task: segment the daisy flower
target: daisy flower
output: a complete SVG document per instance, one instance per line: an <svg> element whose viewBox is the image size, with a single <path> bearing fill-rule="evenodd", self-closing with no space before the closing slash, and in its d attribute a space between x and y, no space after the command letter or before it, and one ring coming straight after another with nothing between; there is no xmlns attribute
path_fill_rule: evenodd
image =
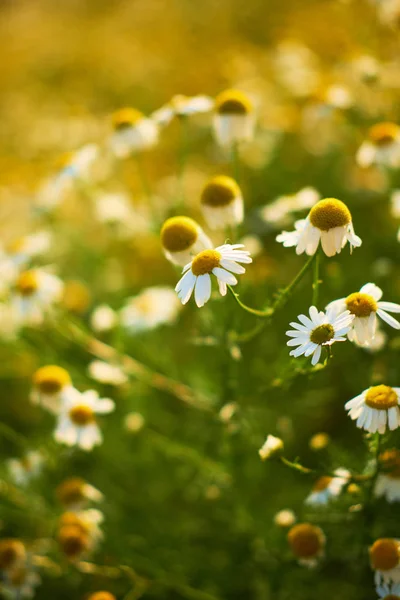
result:
<svg viewBox="0 0 400 600"><path fill-rule="evenodd" d="M400 164L400 127L394 123L388 122L382 122L371 127L368 133L368 139L362 143L356 155L356 160L359 166L366 168L374 164L384 165L390 167L398 167Z"/></svg>
<svg viewBox="0 0 400 600"><path fill-rule="evenodd" d="M192 218L181 216L176 216L166 220L161 229L160 236L164 254L169 261L180 266L185 266L191 260L193 256L205 249L210 249L214 246L211 241L198 224Z"/></svg>
<svg viewBox="0 0 400 600"><path fill-rule="evenodd" d="M318 479L314 485L310 494L305 501L306 504L315 506L318 505L326 505L330 500L339 496L343 488L349 480L350 472L342 468L334 470L335 477L323 476Z"/></svg>
<svg viewBox="0 0 400 600"><path fill-rule="evenodd" d="M21 273L17 279L11 299L11 303L15 316L16 321L21 325L38 325L42 323L45 316L50 310L54 304L61 301L64 287L63 282L57 277L44 269L31 269Z"/></svg>
<svg viewBox="0 0 400 600"><path fill-rule="evenodd" d="M102 437L101 432L96 422L96 414L108 414L113 411L115 406L113 401L109 399L100 399L97 392L93 390L88 390L82 393L74 389L73 393L68 395L61 410L57 426L54 435L57 442L72 446L76 445L86 451L92 450L94 446L102 443Z"/></svg>
<svg viewBox="0 0 400 600"><path fill-rule="evenodd" d="M400 600L400 583L392 584L388 584L384 583L377 586L376 590L378 594L380 599L387 600Z"/></svg>
<svg viewBox="0 0 400 600"><path fill-rule="evenodd" d="M391 582L396 583L400 583L400 540L392 538L382 538L377 540L376 540L369 550L371 568L375 571L375 582L377 586L390 583Z"/></svg>
<svg viewBox="0 0 400 600"><path fill-rule="evenodd" d="M83 509L88 502L101 502L103 498L103 494L93 486L89 484L81 478L77 477L73 477L65 480L56 488L56 495L61 504L67 509L75 512Z"/></svg>
<svg viewBox="0 0 400 600"><path fill-rule="evenodd" d="M21 566L9 572L1 589L6 593L7 597L13 598L16 600L23 598L33 598L35 594L35 589L41 582L41 578L37 572L27 566Z"/></svg>
<svg viewBox="0 0 400 600"><path fill-rule="evenodd" d="M292 527L295 523L297 519L295 514L292 510L288 509L282 509L275 514L273 520L276 525L283 528Z"/></svg>
<svg viewBox="0 0 400 600"><path fill-rule="evenodd" d="M272 435L268 435L266 440L262 447L259 449L258 453L262 460L265 460L278 453L282 451L284 447L283 441L279 438Z"/></svg>
<svg viewBox="0 0 400 600"><path fill-rule="evenodd" d="M195 300L198 307L202 307L210 299L211 293L211 273L217 278L220 294L225 297L227 290L227 285L237 285L237 280L233 273L242 274L246 271L239 263L250 264L252 260L248 251L242 250L244 244L225 244L214 249L205 250L196 255L191 262L186 265L183 270L184 275L178 283L175 289L182 304L187 304L194 290Z"/></svg>
<svg viewBox="0 0 400 600"><path fill-rule="evenodd" d="M98 360L93 360L95 361L91 361L88 367L88 373L91 378L103 384L118 386L123 385L128 382L128 377L120 367L116 365L111 364L107 362Z"/></svg>
<svg viewBox="0 0 400 600"><path fill-rule="evenodd" d="M222 229L240 224L243 220L244 212L243 200L241 191L235 180L230 177L224 176L216 176L209 181L204 188L201 195L201 205L204 217L208 225L212 229Z"/></svg>
<svg viewBox="0 0 400 600"><path fill-rule="evenodd" d="M326 541L326 539L322 529L309 523L301 523L296 525L295 525L289 530L287 538L291 550L300 564L307 567L312 568L316 566L321 558L323 558Z"/></svg>
<svg viewBox="0 0 400 600"><path fill-rule="evenodd" d="M345 408L349 413L350 419L357 420L356 426L372 433L378 432L381 434L385 433L387 425L391 431L398 428L400 424L400 412L399 408L400 388L393 388L386 385L376 385L365 390L360 394L346 403Z"/></svg>
<svg viewBox="0 0 400 600"><path fill-rule="evenodd" d="M13 480L17 485L24 486L28 485L30 481L39 475L44 462L42 454L37 451L29 451L26 455L19 459L13 458L6 461L8 469Z"/></svg>
<svg viewBox="0 0 400 600"><path fill-rule="evenodd" d="M156 145L158 141L159 132L157 123L151 119L146 117L138 110L131 108L123 108L114 113L112 119L114 132L110 139L110 147L113 153L119 158L126 158L133 154L150 148Z"/></svg>
<svg viewBox="0 0 400 600"><path fill-rule="evenodd" d="M296 193L292 195L287 195L278 197L272 202L262 208L260 214L262 219L269 225L284 225L288 222L290 222L291 213L301 211L305 209L310 209L314 204L320 200L321 196L319 192L314 188L309 186L301 189Z"/></svg>
<svg viewBox="0 0 400 600"><path fill-rule="evenodd" d="M12 240L4 249L4 255L14 264L19 267L28 263L34 258L44 254L51 248L52 238L50 232L43 230L29 235Z"/></svg>
<svg viewBox="0 0 400 600"><path fill-rule="evenodd" d="M215 101L215 108L213 124L215 136L219 144L224 147L230 147L241 142L250 141L254 135L255 122L253 105L247 95L242 92L237 90L229 89L218 95Z"/></svg>
<svg viewBox="0 0 400 600"><path fill-rule="evenodd" d="M392 449L384 451L379 457L379 461L382 469L377 478L374 492L377 497L385 497L389 503L398 502L400 501L400 451L396 449Z"/></svg>
<svg viewBox="0 0 400 600"><path fill-rule="evenodd" d="M46 365L38 369L33 376L33 386L30 397L32 402L39 405L53 413L57 414L66 398L73 390L71 379L69 373L63 368L56 365Z"/></svg>
<svg viewBox="0 0 400 600"><path fill-rule="evenodd" d="M206 113L212 110L214 103L213 99L205 95L200 95L192 97L188 97L184 95L174 95L168 103L153 113L152 113L151 118L160 125L164 126L170 123L174 117L183 118L193 115L202 113Z"/></svg>
<svg viewBox="0 0 400 600"><path fill-rule="evenodd" d="M14 538L5 538L0 540L0 571L6 572L21 567L24 563L26 559L26 548L21 540Z"/></svg>
<svg viewBox="0 0 400 600"><path fill-rule="evenodd" d="M327 310L331 310L338 314L348 310L354 317L348 336L351 341L356 341L361 345L369 345L372 341L375 335L377 326L377 315L390 326L396 329L400 329L400 323L389 314L391 312L400 313L400 305L395 303L380 300L383 294L382 290L373 283L367 283L357 292L353 293L346 297L332 302L327 306Z"/></svg>
<svg viewBox="0 0 400 600"><path fill-rule="evenodd" d="M113 329L117 324L117 314L110 306L105 304L102 304L95 308L91 315L90 320L90 325L94 331L100 333L109 331Z"/></svg>
<svg viewBox="0 0 400 600"><path fill-rule="evenodd" d="M353 317L348 310L337 316L333 311L319 312L315 306L309 308L309 317L302 314L297 317L300 323L292 322L290 324L294 329L287 331L285 334L291 338L287 343L288 346L298 346L290 352L290 356L298 357L302 355L307 357L312 355L312 365L316 365L320 359L322 347L331 345L336 342L346 340L345 336L349 331Z"/></svg>
<svg viewBox="0 0 400 600"><path fill-rule="evenodd" d="M295 223L295 231L291 232L283 232L277 236L276 240L284 245L284 247L296 247L296 253L301 255L304 251L308 255L314 255L320 242L324 253L329 257L333 256L341 252L342 248L349 242L351 251L353 247L359 247L362 243L360 238L356 236L353 227L351 214L348 208L342 201L332 198L327 198L317 202L310 212L306 219L300 220Z"/></svg>
<svg viewBox="0 0 400 600"><path fill-rule="evenodd" d="M128 299L125 305L120 312L120 317L121 325L129 331L133 333L153 329L163 324L173 323L176 319L181 307L172 288L161 286L155 286L146 289L136 296Z"/></svg>

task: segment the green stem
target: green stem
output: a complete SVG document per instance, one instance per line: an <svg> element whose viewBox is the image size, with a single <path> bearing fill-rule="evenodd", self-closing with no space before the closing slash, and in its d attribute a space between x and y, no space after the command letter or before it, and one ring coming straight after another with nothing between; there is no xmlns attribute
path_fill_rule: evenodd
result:
<svg viewBox="0 0 400 600"><path fill-rule="evenodd" d="M233 177L237 183L239 183L240 177L240 159L239 154L238 143L234 142L232 146L231 153L231 160Z"/></svg>
<svg viewBox="0 0 400 600"><path fill-rule="evenodd" d="M327 473L326 471L313 469L306 467L302 465L297 461L290 461L285 457L281 455L280 459L283 464L291 469L304 474L318 476L328 476L333 478L339 476L333 472L334 473ZM373 478L373 474L355 474L348 477L348 482L356 482L371 481Z"/></svg>
<svg viewBox="0 0 400 600"><path fill-rule="evenodd" d="M184 177L187 159L188 141L188 122L187 117L183 116L180 119L180 144L178 154L178 189L177 193L176 210L178 214L184 205L185 199Z"/></svg>
<svg viewBox="0 0 400 600"><path fill-rule="evenodd" d="M21 435L13 430L11 427L4 423L0 423L0 439L2 436L11 441L22 448L27 449L28 445L28 441Z"/></svg>
<svg viewBox="0 0 400 600"><path fill-rule="evenodd" d="M247 312L261 318L270 318L278 309L282 308L289 298L293 290L302 279L314 261L315 255L312 255L307 261L303 267L289 285L283 290L279 294L272 306L262 310L256 309L248 306L241 302L238 295L234 291L230 285L228 288L238 304Z"/></svg>
<svg viewBox="0 0 400 600"><path fill-rule="evenodd" d="M320 255L318 250L316 251L313 272L313 282L312 289L313 287L312 300L312 305L317 307L318 303L319 289L320 280L319 277Z"/></svg>

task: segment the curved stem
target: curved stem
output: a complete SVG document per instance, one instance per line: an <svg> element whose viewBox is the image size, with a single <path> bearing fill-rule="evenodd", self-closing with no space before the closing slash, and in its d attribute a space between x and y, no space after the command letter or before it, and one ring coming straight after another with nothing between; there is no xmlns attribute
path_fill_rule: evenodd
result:
<svg viewBox="0 0 400 600"><path fill-rule="evenodd" d="M319 290L319 286L320 282L319 277L320 255L318 249L315 255L315 257L313 273L313 282L312 289L313 287L312 301L312 305L316 306L316 308L318 304Z"/></svg>
<svg viewBox="0 0 400 600"><path fill-rule="evenodd" d="M239 306L249 313L262 318L268 317L272 314L273 310L272 308L268 308L264 310L261 310L250 307L246 305L239 299L239 295L237 294L236 293L230 285L227 286L230 292L235 299Z"/></svg>
<svg viewBox="0 0 400 600"><path fill-rule="evenodd" d="M334 473L327 473L326 471L313 469L302 465L297 461L290 461L285 457L281 455L280 459L283 464L288 467L304 474L318 476L328 476L333 478L339 476L333 472ZM348 482L358 482L369 481L373 479L373 474L357 474L353 475L349 475Z"/></svg>

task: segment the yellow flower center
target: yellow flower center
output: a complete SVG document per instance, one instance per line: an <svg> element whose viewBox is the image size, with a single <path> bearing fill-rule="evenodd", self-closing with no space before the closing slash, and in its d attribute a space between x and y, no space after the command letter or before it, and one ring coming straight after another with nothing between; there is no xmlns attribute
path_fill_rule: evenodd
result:
<svg viewBox="0 0 400 600"><path fill-rule="evenodd" d="M13 240L6 245L6 251L10 254L12 255L17 254L22 251L23 248L25 243L25 238L21 237Z"/></svg>
<svg viewBox="0 0 400 600"><path fill-rule="evenodd" d="M85 405L78 405L74 407L69 411L69 416L72 422L77 426L82 427L87 425L95 421L95 415L92 409Z"/></svg>
<svg viewBox="0 0 400 600"><path fill-rule="evenodd" d="M205 250L196 255L197 256L193 259L191 268L192 272L195 276L203 275L207 273L211 273L214 268L218 267L221 259L221 254L215 250Z"/></svg>
<svg viewBox="0 0 400 600"><path fill-rule="evenodd" d="M326 490L333 478L328 476L322 476L317 480L312 489L313 492L320 492Z"/></svg>
<svg viewBox="0 0 400 600"><path fill-rule="evenodd" d="M66 525L60 528L58 540L63 551L68 558L74 558L78 556L88 548L89 544L89 538L78 525Z"/></svg>
<svg viewBox="0 0 400 600"><path fill-rule="evenodd" d="M15 564L24 559L25 555L25 548L22 542L18 540L14 539L5 539L0 541L0 570L8 569L12 568Z"/></svg>
<svg viewBox="0 0 400 600"><path fill-rule="evenodd" d="M386 147L393 143L399 136L400 128L396 124L389 122L383 122L377 124L370 128L369 133L369 139L377 146L382 147Z"/></svg>
<svg viewBox="0 0 400 600"><path fill-rule="evenodd" d="M217 176L210 180L204 188L201 197L201 203L208 206L215 207L227 206L237 198L241 196L241 192L239 187L236 182L232 178L225 176Z"/></svg>
<svg viewBox="0 0 400 600"><path fill-rule="evenodd" d="M384 538L376 541L370 549L370 558L372 569L383 571L388 571L398 566L399 562L399 545L394 539Z"/></svg>
<svg viewBox="0 0 400 600"><path fill-rule="evenodd" d="M391 449L384 452L379 456L379 460L382 465L382 468L386 476L387 476L393 479L400 479L400 451L396 449Z"/></svg>
<svg viewBox="0 0 400 600"><path fill-rule="evenodd" d="M385 600L400 600L400 597L396 595L390 594L386 596L382 599Z"/></svg>
<svg viewBox="0 0 400 600"><path fill-rule="evenodd" d="M80 502L85 499L85 495L84 491L86 485L84 480L80 478L71 478L61 483L56 490L56 494L60 502L66 506L76 504Z"/></svg>
<svg viewBox="0 0 400 600"><path fill-rule="evenodd" d="M36 273L33 271L26 271L21 273L16 283L16 287L19 293L23 296L31 296L37 291L38 287L38 281Z"/></svg>
<svg viewBox="0 0 400 600"><path fill-rule="evenodd" d="M94 593L89 596L88 600L116 600L115 596L112 594L106 591L99 591Z"/></svg>
<svg viewBox="0 0 400 600"><path fill-rule="evenodd" d="M320 345L324 344L331 340L334 336L335 332L333 326L330 324L323 324L313 329L310 335L310 340L314 343Z"/></svg>
<svg viewBox="0 0 400 600"><path fill-rule="evenodd" d="M164 248L171 252L178 252L187 250L192 247L197 240L199 227L193 219L187 217L177 216L166 220L161 230L161 241Z"/></svg>
<svg viewBox="0 0 400 600"><path fill-rule="evenodd" d="M366 405L372 408L379 410L386 410L396 406L398 406L398 398L396 393L391 387L384 385L379 385L370 388L367 393L365 400Z"/></svg>
<svg viewBox="0 0 400 600"><path fill-rule="evenodd" d="M218 114L225 115L245 115L250 113L254 110L252 104L248 97L243 92L233 89L229 89L219 94L215 101L215 107Z"/></svg>
<svg viewBox="0 0 400 600"><path fill-rule="evenodd" d="M310 221L313 226L323 231L328 231L331 229L338 227L344 227L351 223L351 214L348 208L342 201L332 198L328 198L320 201L312 208L309 214Z"/></svg>
<svg viewBox="0 0 400 600"><path fill-rule="evenodd" d="M143 119L144 117L143 113L133 108L122 108L114 113L112 116L112 123L115 130L122 130L133 126Z"/></svg>
<svg viewBox="0 0 400 600"><path fill-rule="evenodd" d="M376 312L378 310L378 306L376 300L371 296L367 294L359 292L357 292L349 295L346 299L346 307L351 313L357 317L368 317L372 312Z"/></svg>
<svg viewBox="0 0 400 600"><path fill-rule="evenodd" d="M297 558L313 558L321 552L324 542L324 536L320 528L308 523L304 523L293 526L288 533L288 541L291 549Z"/></svg>
<svg viewBox="0 0 400 600"><path fill-rule="evenodd" d="M60 392L63 388L71 383L70 376L66 370L56 365L50 365L39 368L34 374L33 379L34 386L39 389L43 394L54 395Z"/></svg>

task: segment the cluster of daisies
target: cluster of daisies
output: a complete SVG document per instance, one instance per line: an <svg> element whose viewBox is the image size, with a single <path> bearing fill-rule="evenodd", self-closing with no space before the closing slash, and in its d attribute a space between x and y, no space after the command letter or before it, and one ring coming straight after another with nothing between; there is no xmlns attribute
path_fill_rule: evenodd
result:
<svg viewBox="0 0 400 600"><path fill-rule="evenodd" d="M31 396L32 402L39 405L56 416L57 420L54 437L57 442L72 446L76 446L86 451L91 451L93 447L102 443L102 435L97 420L97 415L111 413L115 406L113 401L107 398L100 398L96 390L88 390L81 392L73 386L69 373L62 367L55 365L47 365L38 369L33 376L33 386Z"/></svg>

